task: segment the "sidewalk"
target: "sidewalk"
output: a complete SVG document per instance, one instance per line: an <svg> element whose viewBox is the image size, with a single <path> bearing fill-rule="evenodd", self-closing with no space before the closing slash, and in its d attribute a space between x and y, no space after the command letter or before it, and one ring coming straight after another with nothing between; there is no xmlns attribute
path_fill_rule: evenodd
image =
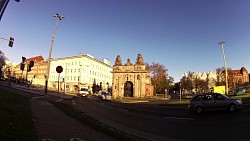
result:
<svg viewBox="0 0 250 141"><path fill-rule="evenodd" d="M113 141L114 139L102 133L96 131L76 120L68 116L53 105L48 102L41 99L31 99L30 102L31 103L31 107L34 119L35 127L39 140L40 141Z"/></svg>

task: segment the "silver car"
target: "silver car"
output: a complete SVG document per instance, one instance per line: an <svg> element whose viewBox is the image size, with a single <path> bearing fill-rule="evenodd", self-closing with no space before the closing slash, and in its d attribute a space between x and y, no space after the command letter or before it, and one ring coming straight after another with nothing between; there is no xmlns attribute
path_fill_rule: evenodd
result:
<svg viewBox="0 0 250 141"><path fill-rule="evenodd" d="M197 113L201 113L205 111L226 110L230 111L228 112L233 112L241 108L243 103L241 99L239 98L231 98L225 95L216 93L209 93L207 94L201 94L197 95L191 99L188 108L189 110L194 111Z"/></svg>

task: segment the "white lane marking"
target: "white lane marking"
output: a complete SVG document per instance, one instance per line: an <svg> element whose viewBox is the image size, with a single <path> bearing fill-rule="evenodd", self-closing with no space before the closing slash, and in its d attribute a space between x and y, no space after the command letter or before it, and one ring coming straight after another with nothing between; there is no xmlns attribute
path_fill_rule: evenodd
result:
<svg viewBox="0 0 250 141"><path fill-rule="evenodd" d="M38 96L36 97L31 98L33 99L37 99L45 97L46 96Z"/></svg>
<svg viewBox="0 0 250 141"><path fill-rule="evenodd" d="M48 106L52 106L52 104L46 101L40 101L40 103L39 101L40 105Z"/></svg>
<svg viewBox="0 0 250 141"><path fill-rule="evenodd" d="M129 110L121 108L120 107L121 110L127 112Z"/></svg>
<svg viewBox="0 0 250 141"><path fill-rule="evenodd" d="M72 100L72 104L75 105L76 105L74 100Z"/></svg>
<svg viewBox="0 0 250 141"><path fill-rule="evenodd" d="M163 117L169 119L184 120L195 120L192 118L184 118L172 117Z"/></svg>
<svg viewBox="0 0 250 141"><path fill-rule="evenodd" d="M59 102L63 100L64 99L59 99L54 102Z"/></svg>
<svg viewBox="0 0 250 141"><path fill-rule="evenodd" d="M70 138L70 141L85 141L83 139L77 138Z"/></svg>
<svg viewBox="0 0 250 141"><path fill-rule="evenodd" d="M55 141L53 139L47 138L40 138L39 141Z"/></svg>

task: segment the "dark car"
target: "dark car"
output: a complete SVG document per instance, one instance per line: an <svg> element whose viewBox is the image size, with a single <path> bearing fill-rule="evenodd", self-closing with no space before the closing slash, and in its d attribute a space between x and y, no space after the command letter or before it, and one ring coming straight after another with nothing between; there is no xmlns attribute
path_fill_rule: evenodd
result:
<svg viewBox="0 0 250 141"><path fill-rule="evenodd" d="M231 98L225 95L216 93L209 93L207 94L201 94L197 95L191 99L189 104L188 108L190 111L194 111L197 113L201 113L205 111L209 111L224 110L228 110L229 112L233 112L241 108L243 103L241 99L239 98Z"/></svg>
<svg viewBox="0 0 250 141"><path fill-rule="evenodd" d="M245 93L245 89L241 88L239 88L235 90L234 95L239 95Z"/></svg>

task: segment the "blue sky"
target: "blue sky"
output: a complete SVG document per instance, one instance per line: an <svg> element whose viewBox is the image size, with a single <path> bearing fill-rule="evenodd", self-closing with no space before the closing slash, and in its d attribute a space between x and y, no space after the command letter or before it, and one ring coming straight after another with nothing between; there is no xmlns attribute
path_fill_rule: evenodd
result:
<svg viewBox="0 0 250 141"><path fill-rule="evenodd" d="M250 15L250 1L246 0L140 0L22 0L18 2L11 0L0 22L0 37L15 37L14 48L9 48L7 41L1 40L0 45L1 49L10 60L17 63L21 63L21 56L28 58L38 55L48 58L50 44L56 20L53 16L56 12L65 17L65 19L59 22L52 53L52 58L76 56L80 53L92 55L99 59L108 58L113 66L115 58L119 53L124 64L129 57L134 64L138 53L142 54L145 62L150 64L155 63L159 63L165 66L168 70L168 74L174 78L175 82L179 81L184 72L203 72L214 71L216 68L223 67L223 60L221 48L217 43L222 40L226 42L224 47L227 61L227 67L234 69L240 69L243 65L250 72Z"/></svg>

